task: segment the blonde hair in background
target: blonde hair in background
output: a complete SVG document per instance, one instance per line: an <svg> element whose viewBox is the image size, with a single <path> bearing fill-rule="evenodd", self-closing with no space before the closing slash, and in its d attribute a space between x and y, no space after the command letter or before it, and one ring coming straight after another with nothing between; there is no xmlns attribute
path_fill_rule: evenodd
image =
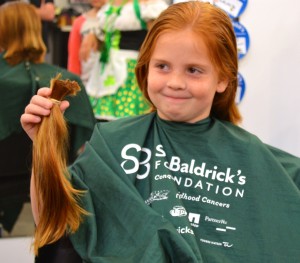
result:
<svg viewBox="0 0 300 263"><path fill-rule="evenodd" d="M203 39L210 53L210 58L218 74L220 80L228 80L228 85L226 89L223 93L216 93L214 98L210 115L221 120L229 121L236 124L241 121L241 116L235 102L236 93L238 82L237 78L238 72L238 58L235 34L231 21L227 14L217 7L205 2L195 1L190 1L171 5L154 21L140 49L137 65L135 69L138 83L145 97L151 102L147 90L148 66L158 38L163 34L167 32L182 30L189 28L197 35ZM153 110L157 110L153 104Z"/></svg>
<svg viewBox="0 0 300 263"><path fill-rule="evenodd" d="M56 241L69 232L71 233L77 230L82 220L82 216L89 214L79 205L79 198L84 192L73 188L69 180L70 178L67 167L67 154L69 138L67 125L59 106L60 102L65 96L74 95L81 89L76 81L63 80L59 80L60 74L57 77L51 80L51 99L54 103L53 107L49 116L43 118L38 129L37 134L33 142L33 171L37 196L39 216L39 222L36 227L34 245L34 253L38 255L38 248Z"/></svg>
<svg viewBox="0 0 300 263"><path fill-rule="evenodd" d="M42 27L40 18L36 12L35 7L29 3L13 1L14 2L8 2L0 6L0 48L5 51L4 58L11 65L16 65L23 61L29 61L33 63L40 63L44 62L46 51L46 47L42 39Z"/></svg>

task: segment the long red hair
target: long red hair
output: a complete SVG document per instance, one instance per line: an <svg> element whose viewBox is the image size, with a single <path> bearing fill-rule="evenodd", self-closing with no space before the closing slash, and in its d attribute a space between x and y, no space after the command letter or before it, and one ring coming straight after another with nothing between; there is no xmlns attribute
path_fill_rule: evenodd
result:
<svg viewBox="0 0 300 263"><path fill-rule="evenodd" d="M67 167L67 152L69 139L68 136L68 127L59 107L59 101L63 100L65 96L74 95L81 89L76 82L67 80L59 80L58 76L51 80L51 90L52 88L51 99L55 102L49 116L43 118L33 142L33 169L35 186L35 190L37 197L39 216L39 222L36 227L34 245L34 253L38 254L38 248L56 241L68 232L75 232L78 228L82 220L82 216L88 213L79 205L79 197L84 193L73 188L69 180L70 178Z"/></svg>

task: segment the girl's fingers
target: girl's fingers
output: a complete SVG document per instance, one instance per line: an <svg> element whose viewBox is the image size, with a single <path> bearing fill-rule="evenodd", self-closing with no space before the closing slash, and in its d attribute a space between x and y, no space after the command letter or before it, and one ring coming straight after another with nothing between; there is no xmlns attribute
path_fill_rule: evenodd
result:
<svg viewBox="0 0 300 263"><path fill-rule="evenodd" d="M63 113L70 105L71 104L67 101L65 100L61 102L60 107L60 109Z"/></svg>
<svg viewBox="0 0 300 263"><path fill-rule="evenodd" d="M22 127L31 139L33 140L35 136L37 125L37 124L41 122L43 116L49 116L51 112L51 110L54 104L54 102L49 99L51 96L51 90L48 88L42 88L38 90L37 95L35 95L31 98L30 102L26 107L23 114L20 119ZM69 106L69 102L64 100L60 104L60 109L63 113Z"/></svg>
<svg viewBox="0 0 300 263"><path fill-rule="evenodd" d="M37 110L32 112L37 114L40 113L40 115L45 116L49 115L51 113L50 112L46 110L50 110L53 106L53 101L52 101L48 98L51 98L51 89L49 88L40 88L38 91L37 95L33 96L31 100L29 105L35 105L40 107L42 107L40 108L29 108L29 110ZM70 105L68 101L64 100L65 101L61 101L60 106L61 111L64 112ZM40 109L43 108L45 109L43 110Z"/></svg>
<svg viewBox="0 0 300 263"><path fill-rule="evenodd" d="M44 97L48 97L50 96L52 91L51 89L47 87L42 87L44 88L40 88L37 93L37 95L43 96Z"/></svg>
<svg viewBox="0 0 300 263"><path fill-rule="evenodd" d="M27 114L39 116L47 116L50 114L53 103L50 101L46 99L47 100L42 102L44 103L34 103L34 98L32 98L32 100L30 104L26 106L25 110L25 114ZM45 106L46 105L48 106Z"/></svg>
<svg viewBox="0 0 300 263"><path fill-rule="evenodd" d="M36 131L36 124L40 122L41 121L41 117L30 114L28 114L24 113L21 117L21 119L20 119L22 127L27 134L31 139L32 140L34 140L35 135Z"/></svg>
<svg viewBox="0 0 300 263"><path fill-rule="evenodd" d="M25 114L21 115L21 123L23 127L26 126L39 123L41 121L41 117L36 115L29 114L23 113Z"/></svg>

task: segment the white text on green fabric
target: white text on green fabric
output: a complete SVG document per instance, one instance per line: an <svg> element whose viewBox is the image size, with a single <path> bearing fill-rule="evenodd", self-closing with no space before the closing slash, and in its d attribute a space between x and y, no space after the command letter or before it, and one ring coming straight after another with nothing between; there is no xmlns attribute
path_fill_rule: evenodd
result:
<svg viewBox="0 0 300 263"><path fill-rule="evenodd" d="M151 172L155 180L174 180L178 185L182 185L185 187L193 187L208 191L212 191L216 194L222 194L225 196L230 196L234 193L235 197L243 197L244 193L244 189L235 189L235 192L229 185L235 185L244 186L246 183L246 176L242 174L242 170L237 168L235 173L232 168L228 167L221 169L215 164L211 166L205 162L198 161L194 158L187 162L185 162L178 156L170 156L169 159L162 145L156 145L154 157L152 158L152 152L149 148L141 147L140 145L132 143L124 146L121 152L121 157L125 160L120 164L126 174L132 174L136 173L136 178L141 180L147 178ZM213 181L228 185L225 187L218 184L212 183ZM200 177L202 180L199 179L195 181L196 178L192 176ZM203 183L202 179L207 179Z"/></svg>

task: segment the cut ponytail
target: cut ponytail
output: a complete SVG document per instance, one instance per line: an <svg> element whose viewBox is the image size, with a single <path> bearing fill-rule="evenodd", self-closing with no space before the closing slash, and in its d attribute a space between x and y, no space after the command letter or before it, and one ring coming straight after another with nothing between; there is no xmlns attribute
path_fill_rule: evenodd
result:
<svg viewBox="0 0 300 263"><path fill-rule="evenodd" d="M67 233L73 233L78 229L84 215L89 214L79 205L79 198L84 192L74 189L69 181L70 177L67 167L67 152L69 146L68 127L59 106L64 97L70 95L74 96L80 89L78 82L67 80L59 80L60 74L51 80L50 87L52 90L51 99L54 103L53 107L49 116L43 118L33 142L33 169L35 186L39 216L39 221L36 227L34 245L34 252L37 256L39 248L56 241Z"/></svg>

